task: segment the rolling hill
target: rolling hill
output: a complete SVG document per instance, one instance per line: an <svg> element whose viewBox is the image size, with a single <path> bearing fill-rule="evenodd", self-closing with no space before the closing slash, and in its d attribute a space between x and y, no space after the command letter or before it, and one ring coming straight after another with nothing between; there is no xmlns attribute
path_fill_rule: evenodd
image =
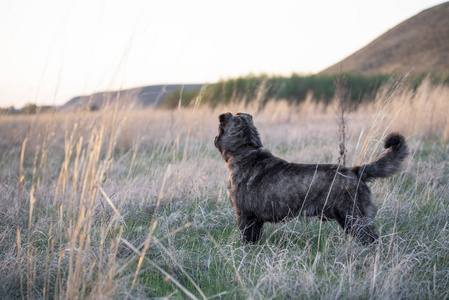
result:
<svg viewBox="0 0 449 300"><path fill-rule="evenodd" d="M342 72L366 75L366 76L382 74L400 74L411 73L416 74L431 73L445 77L449 76L449 1L426 10L406 20L388 31L355 53L317 74L320 75L334 75ZM152 105L157 107L164 103L170 93L182 87L186 92L193 89L200 90L203 84L173 84L171 85L154 85L118 91L107 91L73 98L61 107L62 110L70 110L100 108L104 103L113 101L117 99L121 102L130 102L142 107ZM252 82L255 80L236 79L238 80L229 80L216 85L215 94L212 90L214 101L228 101L230 96L235 94L240 85L245 82L249 85L239 92L241 98L254 99L254 84L258 85L266 81L262 80ZM303 79L294 77L279 79L272 78L270 82L275 85L277 79L280 89L291 86L289 93L297 97L303 97L300 90L313 90L315 94L320 93L311 81L314 77ZM277 98L287 97L278 91ZM322 87L324 84L322 80L318 86ZM329 86L333 86L332 79ZM367 91L360 91L360 95Z"/></svg>
<svg viewBox="0 0 449 300"><path fill-rule="evenodd" d="M423 11L401 23L388 31L364 47L348 57L324 70L318 74L337 74L341 72L346 72L357 73L368 75L382 73L405 73L409 72L417 74L420 73L432 73L445 75L449 75L449 1Z"/></svg>
<svg viewBox="0 0 449 300"><path fill-rule="evenodd" d="M148 106L150 105L159 106L172 91L183 88L184 91L195 89L199 91L203 85L201 84L174 84L170 85L157 85L147 86L117 91L108 91L95 93L91 95L79 96L73 98L59 108L65 110L73 110L82 109L90 107L95 107L99 108L107 102L117 100L129 102L142 107Z"/></svg>

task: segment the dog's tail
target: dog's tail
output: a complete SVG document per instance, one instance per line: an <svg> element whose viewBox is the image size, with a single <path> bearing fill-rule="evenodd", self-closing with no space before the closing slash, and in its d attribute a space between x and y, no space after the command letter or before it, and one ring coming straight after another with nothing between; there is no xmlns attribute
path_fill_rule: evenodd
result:
<svg viewBox="0 0 449 300"><path fill-rule="evenodd" d="M361 178L364 181L368 181L374 178L378 178L387 177L392 175L398 172L401 168L403 162L409 154L409 150L404 137L397 133L390 133L386 138L384 144L384 148L387 150L375 160L369 164L358 166L353 169Z"/></svg>

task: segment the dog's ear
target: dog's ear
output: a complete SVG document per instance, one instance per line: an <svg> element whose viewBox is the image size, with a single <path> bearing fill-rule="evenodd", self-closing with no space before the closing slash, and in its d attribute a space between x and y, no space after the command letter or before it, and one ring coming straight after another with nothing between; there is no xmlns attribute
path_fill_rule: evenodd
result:
<svg viewBox="0 0 449 300"><path fill-rule="evenodd" d="M247 113L244 113L240 112L235 115L246 117L244 118L246 118L252 122L253 120L252 115L251 115Z"/></svg>
<svg viewBox="0 0 449 300"><path fill-rule="evenodd" d="M256 148L260 148L263 147L263 146L259 137L259 135L257 131L251 131L250 135L249 136L249 145L250 145Z"/></svg>
<svg viewBox="0 0 449 300"><path fill-rule="evenodd" d="M223 125L227 123L232 117L232 113L229 112L224 114L219 115L219 120L220 124L224 124Z"/></svg>
<svg viewBox="0 0 449 300"><path fill-rule="evenodd" d="M262 143L261 143L259 135L256 128L254 126L253 120L251 115L247 113L242 113L240 112L235 115L237 115L244 118L248 124L250 126L246 126L245 131L246 129L247 144L250 145L255 148L259 148L263 147Z"/></svg>

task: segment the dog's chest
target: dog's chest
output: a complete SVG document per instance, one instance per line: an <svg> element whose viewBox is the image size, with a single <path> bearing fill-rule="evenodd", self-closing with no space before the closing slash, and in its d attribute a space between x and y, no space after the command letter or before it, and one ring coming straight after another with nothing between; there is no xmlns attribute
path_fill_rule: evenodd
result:
<svg viewBox="0 0 449 300"><path fill-rule="evenodd" d="M228 178L227 185L227 191L229 197L231 193L232 181L232 174L230 174Z"/></svg>
<svg viewBox="0 0 449 300"><path fill-rule="evenodd" d="M242 178L233 172L231 172L228 179L227 186L228 195L230 198L232 202L233 202L237 201L238 196L242 191L242 186L244 186L242 182Z"/></svg>

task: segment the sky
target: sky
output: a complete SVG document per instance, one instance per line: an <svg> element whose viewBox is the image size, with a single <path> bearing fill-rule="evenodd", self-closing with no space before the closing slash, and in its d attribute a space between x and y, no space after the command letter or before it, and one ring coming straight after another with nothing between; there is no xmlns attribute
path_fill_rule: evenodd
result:
<svg viewBox="0 0 449 300"><path fill-rule="evenodd" d="M396 25L425 9L444 2L429 0L313 0L278 0L274 1L230 0L225 1L205 0L129 0L125 1L107 0L0 0L0 107L14 106L18 108L28 103L40 105L62 105L74 96L107 90L123 89L148 85L178 83L213 83L219 80L254 74L284 75L316 73L350 55Z"/></svg>

